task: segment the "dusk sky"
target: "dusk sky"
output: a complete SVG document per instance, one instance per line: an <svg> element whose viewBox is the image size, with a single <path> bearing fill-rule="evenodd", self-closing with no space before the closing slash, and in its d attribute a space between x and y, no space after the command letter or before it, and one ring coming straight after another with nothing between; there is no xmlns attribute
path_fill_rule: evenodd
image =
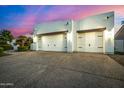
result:
<svg viewBox="0 0 124 93"><path fill-rule="evenodd" d="M0 6L0 29L6 29L11 30L13 35L16 36L27 34L32 32L35 25L39 23L42 23L47 21L62 20L70 19L77 20L85 18L85 17L101 13L110 11L114 11L123 16L124 16L124 5L120 6L121 5L116 6L112 5L114 6L109 5L111 6L104 5L106 6L90 5L76 5L78 6L66 5L62 6L58 5L59 6L51 5L52 6L45 5L37 6L39 5L31 6L23 6L25 5L18 6L14 6L10 5L12 6Z"/></svg>

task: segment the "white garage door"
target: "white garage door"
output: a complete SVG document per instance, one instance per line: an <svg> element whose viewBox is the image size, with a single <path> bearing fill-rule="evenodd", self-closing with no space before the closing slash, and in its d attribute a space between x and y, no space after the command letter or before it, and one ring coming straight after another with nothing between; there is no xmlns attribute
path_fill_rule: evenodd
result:
<svg viewBox="0 0 124 93"><path fill-rule="evenodd" d="M66 34L65 33L61 33L59 34L45 35L42 36L41 41L41 49L45 51L67 51L67 43Z"/></svg>
<svg viewBox="0 0 124 93"><path fill-rule="evenodd" d="M85 52L103 52L103 32L90 32L86 33L78 33L77 40L77 47L78 51Z"/></svg>

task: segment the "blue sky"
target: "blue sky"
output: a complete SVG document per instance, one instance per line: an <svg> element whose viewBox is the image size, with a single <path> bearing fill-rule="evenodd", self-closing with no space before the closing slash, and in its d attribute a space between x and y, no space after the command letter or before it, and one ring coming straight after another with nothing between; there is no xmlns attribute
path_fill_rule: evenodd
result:
<svg viewBox="0 0 124 93"><path fill-rule="evenodd" d="M20 5L12 5L10 6L0 6L0 29L6 29L11 30L12 34L15 36L17 36L31 33L32 32L35 25L39 23L45 22L46 21L63 20L70 19L77 20L85 18L85 17L100 13L105 12L111 11L115 11L124 16L124 6L122 5L117 5L119 6L113 5L112 6L110 5L101 6L95 5L61 5L62 6L58 5L31 5L33 6L26 5L28 6L23 5L19 6Z"/></svg>

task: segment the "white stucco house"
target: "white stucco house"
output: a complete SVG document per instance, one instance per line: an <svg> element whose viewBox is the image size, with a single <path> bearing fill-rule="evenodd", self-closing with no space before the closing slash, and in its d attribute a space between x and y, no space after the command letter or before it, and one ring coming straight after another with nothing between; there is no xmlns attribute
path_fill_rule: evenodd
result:
<svg viewBox="0 0 124 93"><path fill-rule="evenodd" d="M106 12L108 13L104 13L96 15L94 15L80 20L72 21L74 20L57 21L47 22L36 25L34 29L32 49L35 50L50 51L54 51L73 52L92 52L108 54L114 54L115 46L114 40L116 39L114 37L115 35L121 27L121 24L118 24L123 20L120 20L118 21L119 16L114 12Z"/></svg>

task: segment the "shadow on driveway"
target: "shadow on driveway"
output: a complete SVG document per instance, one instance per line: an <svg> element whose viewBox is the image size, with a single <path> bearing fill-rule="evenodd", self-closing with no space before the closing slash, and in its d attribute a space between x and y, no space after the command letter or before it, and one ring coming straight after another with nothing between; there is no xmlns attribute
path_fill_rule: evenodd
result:
<svg viewBox="0 0 124 93"><path fill-rule="evenodd" d="M109 57L113 59L121 65L124 66L124 55L114 54L116 55L108 55Z"/></svg>

